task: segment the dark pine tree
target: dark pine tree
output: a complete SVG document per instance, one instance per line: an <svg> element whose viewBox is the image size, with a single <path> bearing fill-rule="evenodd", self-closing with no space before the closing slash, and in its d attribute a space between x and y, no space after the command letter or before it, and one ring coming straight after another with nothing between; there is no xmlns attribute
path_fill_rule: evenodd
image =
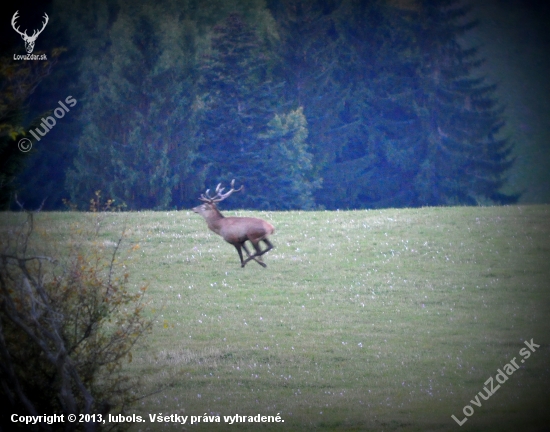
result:
<svg viewBox="0 0 550 432"><path fill-rule="evenodd" d="M328 163L322 171L325 189L318 194L319 203L329 208L392 207L433 205L509 203L518 200L518 195L509 196L500 192L512 162L511 145L498 134L504 124L503 111L495 99L494 87L476 72L481 62L475 48L463 48L459 38L476 24L467 19L468 9L455 0L426 1L383 1L361 2L350 0L344 2L332 15L338 35L340 71L345 65L345 73L341 76L333 74L346 104L338 113L342 134L331 152L323 145ZM333 129L338 130L338 123L333 120Z"/></svg>
<svg viewBox="0 0 550 432"><path fill-rule="evenodd" d="M272 79L272 72L275 62L253 26L249 25L240 14L233 13L212 29L211 50L202 60L200 89L202 106L200 161L210 184L229 181L233 178L246 185L246 193L235 197L230 206L264 209L289 208L311 208L313 204L311 193L318 183L309 181L311 170L311 156L308 152L305 140L307 136L307 123L300 109L277 115L282 85Z"/></svg>
<svg viewBox="0 0 550 432"><path fill-rule="evenodd" d="M171 5L177 10L171 10L164 2L154 6L127 1L119 1L120 8L114 18L107 35L98 35L99 40L90 40L90 52L98 54L85 57L82 63L81 79L89 84L81 119L85 125L78 141L78 154L74 161L74 168L67 173L67 187L71 194L71 201L84 206L97 189L103 191L103 196L115 199L117 204L125 203L129 209L155 208L162 209L185 204L197 176L192 166L196 149L196 135L194 127L194 114L199 109L193 106L195 33L193 24L180 15L178 5ZM103 44L105 52L95 53L94 48Z"/></svg>
<svg viewBox="0 0 550 432"><path fill-rule="evenodd" d="M349 114L349 98L354 89L355 77L346 71L349 66L349 47L343 43L339 36L336 21L339 17L337 13L342 1L322 0L284 0L267 2L277 24L280 40L276 52L279 59L277 74L285 83L283 98L284 102L294 108L302 107L307 120L309 132L309 141L314 158L312 163L318 179L322 168L332 165L337 154L346 144L348 137L353 134L356 124ZM319 196L332 195L332 191L319 191Z"/></svg>
<svg viewBox="0 0 550 432"><path fill-rule="evenodd" d="M348 0L342 2L330 15L330 20L333 24L333 31L328 32L326 46L332 45L331 60L330 86L319 86L325 90L332 88L334 102L323 108L330 116L323 122L324 132L318 135L317 160L323 161L321 173L324 187L316 196L317 202L327 208L360 208L397 188L393 175L386 169L383 178L378 171L383 169L384 141L381 128L386 116L394 110L389 100L389 93L396 90L392 88L399 80L389 84L390 77L396 76L393 59L398 48L391 33L399 30L392 27L385 2L373 1ZM401 88L408 84L402 79ZM319 106L317 110L322 111L323 107Z"/></svg>
<svg viewBox="0 0 550 432"><path fill-rule="evenodd" d="M267 134L259 137L263 140L263 148L260 159L268 161L268 170L261 174L260 183L264 192L263 201L257 203L259 208L284 210L297 209L313 209L315 205L313 192L320 187L321 183L318 179L312 180L313 167L312 162L312 155L306 142L308 134L307 121L303 113L302 107L283 115L277 115L269 122Z"/></svg>
<svg viewBox="0 0 550 432"><path fill-rule="evenodd" d="M495 86L488 83L475 72L481 63L475 48L464 48L459 41L460 36L477 24L467 19L468 9L457 0L417 1L414 8L401 9L396 16L394 39L399 45L391 73L386 75L387 98L372 101L382 114L377 126L382 153L375 169L376 177L387 179L391 188L385 191L379 187L377 199L365 204L372 206L466 205L514 202L519 198L499 192L506 180L506 171L512 166L511 145L499 133L504 124L503 110L498 104L494 94ZM407 43L401 43L408 34Z"/></svg>

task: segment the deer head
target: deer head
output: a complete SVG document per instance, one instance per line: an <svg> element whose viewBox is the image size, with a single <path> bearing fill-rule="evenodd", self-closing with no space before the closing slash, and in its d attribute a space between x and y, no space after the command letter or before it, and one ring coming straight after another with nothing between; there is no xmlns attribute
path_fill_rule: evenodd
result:
<svg viewBox="0 0 550 432"><path fill-rule="evenodd" d="M48 14L44 13L44 17L45 21L43 23L42 29L38 30L34 30L31 36L27 35L26 30L22 33L16 25L16 21L18 17L18 11L13 15L11 23L13 28L17 33L21 35L25 43L25 49L30 55L33 51L36 39L46 26L49 20Z"/></svg>
<svg viewBox="0 0 550 432"><path fill-rule="evenodd" d="M219 217L223 217L217 208L216 203L221 201L229 197L232 193L237 192L243 189L243 185L238 189L234 189L234 184L235 180L233 179L231 183L231 188L228 192L224 193L222 192L226 189L221 187L221 182L216 188L216 195L212 197L209 194L211 189L207 189L205 193L200 196L199 200L205 203L197 207L193 208L193 211L200 214L208 221L212 220Z"/></svg>

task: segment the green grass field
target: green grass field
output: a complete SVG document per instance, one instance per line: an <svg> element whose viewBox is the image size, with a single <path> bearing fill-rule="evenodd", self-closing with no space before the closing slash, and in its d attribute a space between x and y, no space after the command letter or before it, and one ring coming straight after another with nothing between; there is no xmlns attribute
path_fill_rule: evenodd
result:
<svg viewBox="0 0 550 432"><path fill-rule="evenodd" d="M127 265L136 288L149 281L147 296L156 324L145 345L136 350L128 370L143 377L145 394L158 391L140 401L133 412L147 418L147 422L133 425L131 430L182 430L181 424L149 423L148 414L200 416L220 416L221 423L185 425L187 430L449 431L547 431L550 421L550 205L510 207L471 207L331 212L226 212L225 215L251 215L265 218L277 228L272 240L277 248L265 255L266 270L252 261L242 270L235 249L209 230L201 217L189 211L118 213L105 215L103 236L106 246L115 241L125 223L130 230L128 240L141 246L130 256ZM519 367L487 401L479 398L480 408L470 402L483 388L487 380L514 358ZM83 213L41 213L36 216L38 224L61 234L71 225L91 216ZM231 425L224 423L223 415L280 415L284 423ZM539 346L522 364L520 351L531 338ZM475 411L461 427L450 416L463 420L466 404ZM16 216L8 213L0 217L5 225Z"/></svg>

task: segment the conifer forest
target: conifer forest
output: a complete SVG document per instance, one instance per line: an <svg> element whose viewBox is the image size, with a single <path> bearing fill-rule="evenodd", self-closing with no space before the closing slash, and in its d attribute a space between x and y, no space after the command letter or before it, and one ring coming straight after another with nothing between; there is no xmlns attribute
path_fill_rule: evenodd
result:
<svg viewBox="0 0 550 432"><path fill-rule="evenodd" d="M20 30L39 28L46 12L50 21L36 40L35 55L46 54L47 61L15 61L16 54L25 54L25 43L8 23L17 7L3 14L0 129L1 177L0 203L3 209L14 208L15 196L29 208L64 209L66 204L85 210L96 191L128 210L191 208L206 189L233 179L247 191L226 204L231 207L267 210L312 209L349 209L461 205L485 205L548 201L549 178L535 175L548 169L548 152L536 144L548 139L532 129L548 124L548 102L516 104L508 88L532 90L528 75L497 67L504 57L497 48L529 46L542 67L549 61L538 55L539 32L534 24L527 34L527 41L500 40L490 32L492 23L502 24L508 7L520 8L514 0L495 2L503 16L459 0L70 0L57 0L18 6ZM21 151L17 144L24 138L30 139L31 151ZM512 85L505 76L517 73ZM521 115L538 125L526 124Z"/></svg>

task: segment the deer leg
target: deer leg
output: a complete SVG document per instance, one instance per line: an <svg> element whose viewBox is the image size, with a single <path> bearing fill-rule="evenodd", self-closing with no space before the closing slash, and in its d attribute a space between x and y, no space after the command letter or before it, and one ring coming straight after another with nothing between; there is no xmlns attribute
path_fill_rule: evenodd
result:
<svg viewBox="0 0 550 432"><path fill-rule="evenodd" d="M258 262L255 258L259 258L274 247L272 243L266 238L267 239L263 239L264 243L268 246L267 247L266 249L262 251L259 245L259 242L256 243L252 242L253 245L256 251L257 252L253 255L248 257L244 262L244 264L245 264L252 259L254 259ZM263 263L260 264L264 264L264 267L267 266Z"/></svg>
<svg viewBox="0 0 550 432"><path fill-rule="evenodd" d="M266 264L262 262L261 263L261 258L259 259L257 259L257 254L253 255L251 255L249 251L244 242L243 241L242 246L248 256L247 260L242 264L242 266L243 268L250 259L253 259L259 264L263 267L266 267ZM256 247L255 244L254 247Z"/></svg>
<svg viewBox="0 0 550 432"><path fill-rule="evenodd" d="M257 245L252 244L255 249L256 253L253 255L250 254L246 248L244 243L243 242L243 247L245 247L248 257L252 257L253 259L261 264L262 264L262 259L260 255L258 255L258 252Z"/></svg>
<svg viewBox="0 0 550 432"><path fill-rule="evenodd" d="M243 261L243 257L241 249L241 245L239 244L234 244L235 247L239 255L241 263L241 267L244 267L245 263ZM248 251L244 250L248 253L246 254L249 255Z"/></svg>
<svg viewBox="0 0 550 432"><path fill-rule="evenodd" d="M266 237L265 239L263 239L264 242L267 246L267 248L261 253L262 255L275 247L274 246Z"/></svg>

